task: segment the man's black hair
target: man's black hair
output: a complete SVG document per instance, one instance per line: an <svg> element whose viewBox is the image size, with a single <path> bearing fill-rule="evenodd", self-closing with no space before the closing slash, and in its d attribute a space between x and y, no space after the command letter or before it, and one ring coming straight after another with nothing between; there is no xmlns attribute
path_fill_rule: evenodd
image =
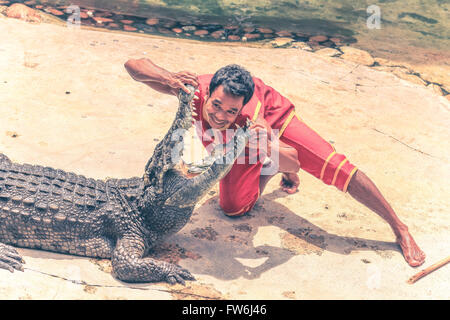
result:
<svg viewBox="0 0 450 320"><path fill-rule="evenodd" d="M245 105L251 98L253 94L254 90L254 83L251 74L244 68L240 66L235 64L231 64L221 68L214 75L211 80L209 87L210 96L219 85L223 85L225 93L230 94L234 96L243 96L244 98L243 104Z"/></svg>

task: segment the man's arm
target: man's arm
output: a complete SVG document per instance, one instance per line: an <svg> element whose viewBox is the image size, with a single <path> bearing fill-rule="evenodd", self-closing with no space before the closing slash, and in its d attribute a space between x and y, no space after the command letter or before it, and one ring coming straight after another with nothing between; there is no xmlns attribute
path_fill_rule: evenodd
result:
<svg viewBox="0 0 450 320"><path fill-rule="evenodd" d="M180 88L189 94L189 91L184 84L190 84L197 88L198 84L197 76L191 72L185 71L176 73L170 72L156 65L149 58L142 58L140 59L129 59L124 65L127 71L134 80L144 83L153 89L166 94L177 95Z"/></svg>

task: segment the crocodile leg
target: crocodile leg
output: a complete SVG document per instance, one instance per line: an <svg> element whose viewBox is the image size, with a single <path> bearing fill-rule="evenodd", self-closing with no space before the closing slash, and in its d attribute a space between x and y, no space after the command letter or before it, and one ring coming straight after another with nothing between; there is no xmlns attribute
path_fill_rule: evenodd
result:
<svg viewBox="0 0 450 320"><path fill-rule="evenodd" d="M112 261L113 273L117 279L127 282L154 282L165 281L171 284L179 283L184 284L186 280L195 280L195 278L186 270L177 265L149 258L143 258L145 250L144 240L134 237L124 237L118 241L117 245L113 253Z"/></svg>
<svg viewBox="0 0 450 320"><path fill-rule="evenodd" d="M10 272L14 272L14 269L22 271L24 271L22 264L25 263L25 262L14 248L10 246L0 243L0 269L6 269L10 271Z"/></svg>

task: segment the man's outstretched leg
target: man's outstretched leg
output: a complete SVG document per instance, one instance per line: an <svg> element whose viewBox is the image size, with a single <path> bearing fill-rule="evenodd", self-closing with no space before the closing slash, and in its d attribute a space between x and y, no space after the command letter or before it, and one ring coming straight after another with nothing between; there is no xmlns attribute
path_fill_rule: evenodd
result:
<svg viewBox="0 0 450 320"><path fill-rule="evenodd" d="M297 150L302 169L323 181L326 184L335 186L340 190L344 192L349 192L352 197L382 217L391 227L396 237L405 258L409 265L416 266L422 265L425 259L425 255L415 242L410 234L406 225L401 222L391 207L374 184L367 176L348 161L344 155L336 153L332 146L313 130L297 117L293 117L292 121L287 127L280 139Z"/></svg>
<svg viewBox="0 0 450 320"><path fill-rule="evenodd" d="M347 189L348 193L355 199L382 217L391 227L397 239L397 242L400 246L405 259L409 265L415 267L423 264L425 260L425 254L418 246L409 232L407 226L401 222L390 205L384 198L373 182L361 171L358 169L351 179Z"/></svg>

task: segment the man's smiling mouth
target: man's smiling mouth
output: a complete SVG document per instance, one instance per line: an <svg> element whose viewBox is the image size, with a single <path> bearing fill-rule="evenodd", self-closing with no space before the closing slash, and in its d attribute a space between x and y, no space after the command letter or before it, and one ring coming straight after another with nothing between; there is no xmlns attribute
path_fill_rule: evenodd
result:
<svg viewBox="0 0 450 320"><path fill-rule="evenodd" d="M228 122L224 121L219 121L213 116L215 115L210 114L210 118L213 123L219 126L222 126L226 124Z"/></svg>

